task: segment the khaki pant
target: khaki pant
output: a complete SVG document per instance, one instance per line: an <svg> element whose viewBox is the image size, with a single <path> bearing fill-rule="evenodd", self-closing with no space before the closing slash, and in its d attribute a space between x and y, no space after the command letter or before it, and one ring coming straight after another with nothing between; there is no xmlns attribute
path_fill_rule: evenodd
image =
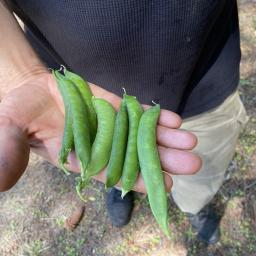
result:
<svg viewBox="0 0 256 256"><path fill-rule="evenodd" d="M211 110L184 120L181 129L187 130L192 132L198 137L198 144L193 151L201 156L203 163L202 167L199 172L194 175L177 175L173 176L173 186L172 195L177 205L182 211L195 214L201 210L204 206L210 202L219 189L223 182L227 168L234 155L236 143L240 132L248 120L245 109L237 91L230 96L219 106Z"/></svg>

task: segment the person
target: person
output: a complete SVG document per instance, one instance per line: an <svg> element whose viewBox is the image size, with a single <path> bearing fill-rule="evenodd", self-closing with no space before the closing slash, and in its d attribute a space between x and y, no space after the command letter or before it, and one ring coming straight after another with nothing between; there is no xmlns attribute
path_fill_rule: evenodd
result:
<svg viewBox="0 0 256 256"><path fill-rule="evenodd" d="M100 1L64 1L0 0L0 71L1 93L0 116L0 190L5 191L15 184L27 167L30 149L56 165L64 123L64 108L56 83L47 68L57 68L62 64L85 78L90 84L93 94L106 99L118 110L123 86L128 93L137 97L142 104L149 104L153 100L160 103L162 109L157 129L157 141L162 166L165 171L165 180L167 189L180 209L186 213L197 234L198 239L209 244L218 242L220 236L217 215L209 204L223 182L228 164L232 158L239 132L247 120L246 112L237 92L239 77L240 51L237 6L236 0L210 1L186 1L146 0L116 1L112 0ZM113 225L121 227L129 222L133 205L133 193L128 193L122 201L119 189L113 188L107 193L107 205L108 213ZM78 172L79 168L74 154L70 155L69 168ZM16 13L25 24L25 36L11 13ZM145 192L142 178L140 176L133 190ZM96 178L104 183L105 175L104 170ZM180 116L184 119L182 124Z"/></svg>

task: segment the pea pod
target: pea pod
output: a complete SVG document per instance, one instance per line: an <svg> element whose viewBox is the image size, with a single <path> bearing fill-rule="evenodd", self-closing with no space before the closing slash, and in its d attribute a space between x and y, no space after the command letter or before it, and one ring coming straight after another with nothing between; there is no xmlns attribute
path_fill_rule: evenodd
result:
<svg viewBox="0 0 256 256"><path fill-rule="evenodd" d="M94 142L92 146L92 151L91 158L86 171L86 179L87 179L99 173L107 164L109 160L111 149L115 123L116 113L112 105L103 99L92 97L92 101L97 117L98 123L98 127L96 136Z"/></svg>
<svg viewBox="0 0 256 256"><path fill-rule="evenodd" d="M81 172L82 179L85 175L86 168L88 164L91 155L90 134L88 124L89 123L87 115L87 110L85 105L79 92L76 87L72 81L67 79L67 78L57 71L53 71L58 83L61 84L63 89L68 97L68 102L72 115L72 124L74 139L75 148L76 154L80 164Z"/></svg>
<svg viewBox="0 0 256 256"><path fill-rule="evenodd" d="M65 88L65 84L57 81L57 84L59 89L61 93L65 108L65 120L64 133L63 133L61 149L59 153L58 160L59 164L63 171L67 174L69 174L69 172L65 166L64 166L67 162L68 155L70 152L74 147L74 141L72 125L72 116L71 109L69 105L69 102L67 93ZM55 75L53 70L53 75Z"/></svg>
<svg viewBox="0 0 256 256"><path fill-rule="evenodd" d="M124 161L127 142L128 128L128 118L126 106L124 100L122 100L120 108L116 118L113 139L111 153L110 158L107 169L107 173L106 186L107 188L113 186L118 182L121 177L123 168Z"/></svg>
<svg viewBox="0 0 256 256"><path fill-rule="evenodd" d="M83 78L76 74L71 72L64 68L64 73L66 78L71 80L75 84L81 95L85 105L86 105L88 112L87 110L88 115L90 131L91 144L93 143L95 136L97 128L97 120L95 111L92 104L92 97L93 95L88 84L87 83Z"/></svg>
<svg viewBox="0 0 256 256"><path fill-rule="evenodd" d="M128 139L123 170L121 179L122 183L122 197L132 189L137 179L139 170L139 165L137 147L137 136L139 123L143 110L141 106L135 97L124 94L124 98L125 102L127 108L129 124L129 128Z"/></svg>
<svg viewBox="0 0 256 256"><path fill-rule="evenodd" d="M156 127L157 123L160 113L160 105L156 105L145 111L142 116L139 124L138 135L138 151L139 161L144 182L148 196L149 201L151 209L155 218L163 231L167 236L170 236L170 232L168 222L168 204L163 174L161 167L159 156L156 144Z"/></svg>
<svg viewBox="0 0 256 256"><path fill-rule="evenodd" d="M67 160L69 154L74 148L74 141L72 125L72 115L71 110L72 109L68 108L67 109L65 112L65 122L64 131L62 139L62 144L61 149L59 153L58 161L62 169L67 175L70 174L68 169L65 166L65 165L68 161Z"/></svg>

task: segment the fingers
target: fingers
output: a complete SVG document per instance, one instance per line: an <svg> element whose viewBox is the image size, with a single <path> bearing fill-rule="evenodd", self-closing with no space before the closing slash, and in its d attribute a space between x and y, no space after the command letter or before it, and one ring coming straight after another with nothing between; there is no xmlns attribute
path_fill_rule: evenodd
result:
<svg viewBox="0 0 256 256"><path fill-rule="evenodd" d="M158 149L159 151L161 164L164 171L163 173L165 181L166 191L170 192L172 185L172 180L170 175L173 174L186 175L193 174L200 169L202 163L200 158L196 155L191 152L172 149L166 148L159 146ZM141 174L138 178L133 190L143 193L146 193L146 191L143 180ZM79 172L79 165L76 159L74 154L71 154L69 162L70 162L70 169L76 172ZM97 180L104 183L106 182L106 168L97 175L93 177ZM121 188L121 184L120 182L115 186Z"/></svg>
<svg viewBox="0 0 256 256"><path fill-rule="evenodd" d="M147 193L146 190L143 179L141 174L140 174L133 188L133 190L141 193ZM165 185L166 191L169 192L171 191L172 185L173 184L171 176L168 174L163 172L163 174ZM103 183L106 183L106 169L105 169L102 171L97 175L93 177L95 179ZM122 186L120 181L114 186L117 188L121 189Z"/></svg>
<svg viewBox="0 0 256 256"><path fill-rule="evenodd" d="M16 183L23 173L28 164L29 156L29 147L27 139L23 132L11 122L8 118L0 117L0 146L1 144L0 151L0 191L5 191L9 189Z"/></svg>
<svg viewBox="0 0 256 256"><path fill-rule="evenodd" d="M182 122L182 121L181 117L177 114L171 111L163 109L161 109L160 115L158 120L158 124L165 127L172 128L179 128L181 126ZM143 107L145 110L151 107L152 106L147 105L143 105Z"/></svg>
<svg viewBox="0 0 256 256"><path fill-rule="evenodd" d="M159 125L164 126L171 128L178 128L180 127L182 122L181 117L177 114L171 111L163 109L161 109L161 111L160 116L158 121ZM109 92L102 88L93 84L89 83L90 86L94 95L97 97L99 97L103 98L112 104L116 110L118 110L120 105L121 99L121 98L114 94ZM147 109L151 106L147 105L143 105L144 110L145 109Z"/></svg>
<svg viewBox="0 0 256 256"><path fill-rule="evenodd" d="M189 175L193 174L198 171L201 167L202 163L201 158L197 155L191 152L168 148L163 147L159 146L158 148L161 164L163 169L167 172L171 174L185 175Z"/></svg>
<svg viewBox="0 0 256 256"><path fill-rule="evenodd" d="M145 194L147 193L144 183L142 175L139 175L139 176L133 189L134 190L141 193L145 193ZM163 173L164 180L165 184L166 192L170 192L172 187L172 183L173 184L171 176L166 173ZM116 186L120 188L122 186L119 184Z"/></svg>
<svg viewBox="0 0 256 256"><path fill-rule="evenodd" d="M158 125L157 130L157 143L162 146L177 149L189 150L193 149L196 145L197 143L197 139L195 135L189 132L183 130L173 129Z"/></svg>
<svg viewBox="0 0 256 256"><path fill-rule="evenodd" d="M100 98L104 98L106 100L110 103L112 104L116 111L118 111L119 107L120 107L121 99L120 97L104 89L103 88L91 83L88 83L92 91L93 95Z"/></svg>
<svg viewBox="0 0 256 256"><path fill-rule="evenodd" d="M181 175L191 175L195 173L201 168L202 162L201 158L197 155L189 151L185 151L181 150L167 148L160 146L158 146L159 155L161 164L163 170L170 174ZM69 168L75 172L79 172L79 164L76 158L74 153L72 152L69 157L69 163L68 168ZM105 170L104 170L97 176L101 181L105 181Z"/></svg>
<svg viewBox="0 0 256 256"><path fill-rule="evenodd" d="M181 117L177 114L171 111L163 109L161 109L161 111L160 116L158 121L159 125L171 128L179 128L181 125L182 121Z"/></svg>

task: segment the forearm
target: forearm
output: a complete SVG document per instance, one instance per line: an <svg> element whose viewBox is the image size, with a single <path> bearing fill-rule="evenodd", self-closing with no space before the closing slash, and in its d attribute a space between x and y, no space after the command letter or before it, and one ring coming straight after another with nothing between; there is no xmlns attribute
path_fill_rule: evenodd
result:
<svg viewBox="0 0 256 256"><path fill-rule="evenodd" d="M3 98L6 93L12 89L18 86L32 76L38 74L47 72L47 70L38 57L26 39L23 32L15 18L11 12L4 3L4 1L0 0L0 33L1 37L0 44L0 98Z"/></svg>

